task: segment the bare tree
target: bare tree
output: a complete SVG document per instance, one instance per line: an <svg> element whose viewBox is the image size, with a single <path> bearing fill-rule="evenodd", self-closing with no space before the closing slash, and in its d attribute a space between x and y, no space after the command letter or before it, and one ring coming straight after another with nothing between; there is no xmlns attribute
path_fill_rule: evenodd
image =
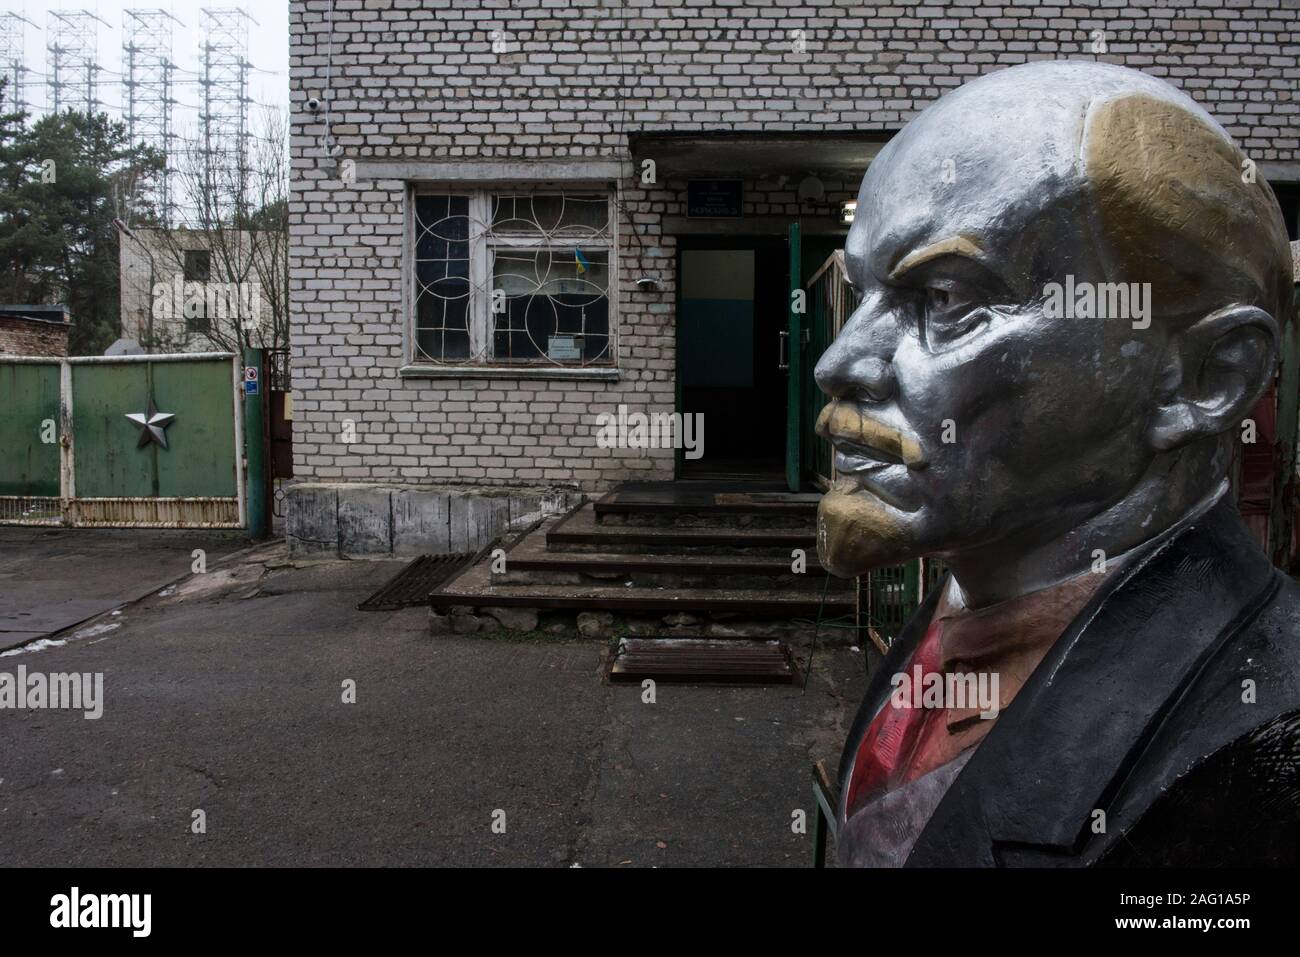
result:
<svg viewBox="0 0 1300 957"><path fill-rule="evenodd" d="M262 287L262 299L270 329L268 348L287 352L289 344L289 185L291 172L289 158L289 128L287 114L282 110L264 106L259 126L262 132L254 145L257 197L254 227L262 240L254 257L254 267Z"/></svg>
<svg viewBox="0 0 1300 957"><path fill-rule="evenodd" d="M289 325L288 254L288 123L283 111L267 106L259 115L247 150L212 153L203 149L201 137L186 140L180 151L174 181L179 201L175 223L137 230L135 238L148 258L150 313L147 332L142 328L142 343L151 351L197 340L206 347L237 352L249 346L281 351L288 349Z"/></svg>

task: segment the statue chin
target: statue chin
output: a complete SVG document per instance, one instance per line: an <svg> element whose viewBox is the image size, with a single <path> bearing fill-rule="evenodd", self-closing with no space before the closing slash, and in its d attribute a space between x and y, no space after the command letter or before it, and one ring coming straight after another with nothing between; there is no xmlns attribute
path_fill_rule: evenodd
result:
<svg viewBox="0 0 1300 957"><path fill-rule="evenodd" d="M860 488L854 483L840 480L824 495L819 505L817 517L817 548L821 564L837 577L847 578L857 576L879 567L904 561L916 557L901 515L872 494Z"/></svg>

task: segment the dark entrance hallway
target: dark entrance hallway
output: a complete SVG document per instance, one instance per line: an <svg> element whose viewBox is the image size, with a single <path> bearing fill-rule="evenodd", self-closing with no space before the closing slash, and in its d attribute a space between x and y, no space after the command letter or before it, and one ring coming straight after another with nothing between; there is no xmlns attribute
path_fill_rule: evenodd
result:
<svg viewBox="0 0 1300 957"><path fill-rule="evenodd" d="M786 381L780 367L780 332L786 327L788 248L781 237L682 237L679 249L679 294L677 322L679 405L681 412L704 415L704 453L699 459L678 458L681 478L711 478L777 479L781 475L785 446Z"/></svg>

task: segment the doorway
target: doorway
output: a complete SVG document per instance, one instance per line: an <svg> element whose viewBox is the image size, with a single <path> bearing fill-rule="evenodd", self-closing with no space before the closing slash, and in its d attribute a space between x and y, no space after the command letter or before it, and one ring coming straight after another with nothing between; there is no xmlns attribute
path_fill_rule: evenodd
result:
<svg viewBox="0 0 1300 957"><path fill-rule="evenodd" d="M781 365L781 332L786 328L788 293L788 247L783 237L679 237L678 250L677 357L678 411L704 415L703 456L693 459L678 455L678 478L778 481L782 475L786 436L786 381Z"/></svg>

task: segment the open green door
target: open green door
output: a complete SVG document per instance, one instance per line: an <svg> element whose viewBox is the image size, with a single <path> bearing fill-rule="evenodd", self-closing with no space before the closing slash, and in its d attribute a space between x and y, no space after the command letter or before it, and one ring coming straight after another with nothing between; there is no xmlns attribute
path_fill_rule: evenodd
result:
<svg viewBox="0 0 1300 957"><path fill-rule="evenodd" d="M791 492L798 492L801 486L801 410L803 393L802 320L806 307L806 294L802 288L801 243L799 223L792 223L789 228L789 267L788 328L786 334L784 363L787 371L787 418L785 460L786 485Z"/></svg>
<svg viewBox="0 0 1300 957"><path fill-rule="evenodd" d="M782 368L787 372L787 416L785 466L787 486L793 492L820 476L830 476L830 449L828 443L816 437L814 429L817 418L827 400L816 384L814 373L817 362L833 340L838 329L837 319L852 308L843 286L842 252L843 236L814 234L803 237L797 222L789 227L789 325L783 336ZM807 287L803 277L810 277Z"/></svg>

